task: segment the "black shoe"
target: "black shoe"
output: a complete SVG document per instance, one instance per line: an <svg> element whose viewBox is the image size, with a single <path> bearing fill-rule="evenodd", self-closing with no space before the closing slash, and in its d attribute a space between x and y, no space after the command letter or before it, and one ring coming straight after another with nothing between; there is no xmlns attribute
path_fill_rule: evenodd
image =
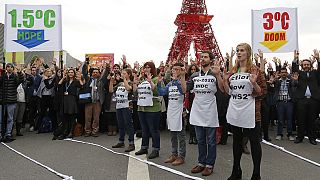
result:
<svg viewBox="0 0 320 180"><path fill-rule="evenodd" d="M241 180L242 178L242 171L240 167L233 167L231 176L226 180Z"/></svg>
<svg viewBox="0 0 320 180"><path fill-rule="evenodd" d="M148 159L153 159L157 157L159 157L159 151L155 150L151 151L153 152L148 156Z"/></svg>
<svg viewBox="0 0 320 180"><path fill-rule="evenodd" d="M57 140L57 138L59 137L53 136L52 140Z"/></svg>
<svg viewBox="0 0 320 180"><path fill-rule="evenodd" d="M115 145L111 147L113 148L124 148L125 147L124 143L118 143Z"/></svg>
<svg viewBox="0 0 320 180"><path fill-rule="evenodd" d="M251 178L251 180L261 180L261 176L259 175L257 175L253 174Z"/></svg>
<svg viewBox="0 0 320 180"><path fill-rule="evenodd" d="M20 132L18 132L17 131L16 136L22 136L24 135Z"/></svg>
<svg viewBox="0 0 320 180"><path fill-rule="evenodd" d="M263 139L268 142L271 142L272 141L270 137L264 137Z"/></svg>
<svg viewBox="0 0 320 180"><path fill-rule="evenodd" d="M220 141L220 143L218 144L222 145L226 145L228 143L225 141Z"/></svg>
<svg viewBox="0 0 320 180"><path fill-rule="evenodd" d="M310 139L309 137L309 142L313 145L317 145L317 143L314 139Z"/></svg>
<svg viewBox="0 0 320 180"><path fill-rule="evenodd" d="M139 155L148 154L148 150L146 149L140 149L139 151L135 152L135 155Z"/></svg>
<svg viewBox="0 0 320 180"><path fill-rule="evenodd" d="M137 139L138 138L142 138L142 132L141 131L137 131L136 134Z"/></svg>
<svg viewBox="0 0 320 180"><path fill-rule="evenodd" d="M3 142L8 143L9 143L15 140L12 136L6 136L6 137L3 141Z"/></svg>
<svg viewBox="0 0 320 180"><path fill-rule="evenodd" d="M72 139L73 139L73 135L71 134L70 134L66 137Z"/></svg>
<svg viewBox="0 0 320 180"><path fill-rule="evenodd" d="M64 140L66 138L65 135L60 135L60 137L59 135L57 139L60 140Z"/></svg>
<svg viewBox="0 0 320 180"><path fill-rule="evenodd" d="M297 139L293 142L297 144L298 143L302 143L303 141L303 139L297 138L295 138Z"/></svg>
<svg viewBox="0 0 320 180"><path fill-rule="evenodd" d="M193 144L197 145L198 143L197 138L195 137L193 137Z"/></svg>
<svg viewBox="0 0 320 180"><path fill-rule="evenodd" d="M190 138L189 140L189 144L193 144L193 138Z"/></svg>

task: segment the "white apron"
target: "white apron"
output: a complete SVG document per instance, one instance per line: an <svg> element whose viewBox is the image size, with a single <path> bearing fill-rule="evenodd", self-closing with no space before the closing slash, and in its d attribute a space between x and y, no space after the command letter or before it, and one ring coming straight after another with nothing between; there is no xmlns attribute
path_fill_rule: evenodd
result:
<svg viewBox="0 0 320 180"><path fill-rule="evenodd" d="M215 77L211 75L207 75L201 76L200 72L198 77L193 78L194 83L194 87L193 91L195 95L192 106L190 116L190 124L198 126L207 127L219 127L218 113L217 110L216 98L215 93L217 92L216 79Z"/></svg>
<svg viewBox="0 0 320 180"><path fill-rule="evenodd" d="M183 104L184 95L180 93L177 86L170 86L169 89L169 93L168 100L169 98L167 114L167 119L168 129L171 131L181 131L182 129L182 122Z"/></svg>
<svg viewBox="0 0 320 180"><path fill-rule="evenodd" d="M255 126L255 99L256 98L252 97L253 87L249 79L250 74L248 73L234 73L229 79L230 85L229 94L231 95L228 108L227 115L226 115L228 123L234 126L245 128L254 128Z"/></svg>
<svg viewBox="0 0 320 180"><path fill-rule="evenodd" d="M150 83L147 81L143 81L143 82L139 84L137 89L138 95L138 100L137 105L142 106L153 106L153 102L152 97L153 99L153 92Z"/></svg>
<svg viewBox="0 0 320 180"><path fill-rule="evenodd" d="M128 108L129 106L128 96L128 92L125 88L124 86L120 85L117 87L116 94L116 98L117 102L116 105L116 109Z"/></svg>

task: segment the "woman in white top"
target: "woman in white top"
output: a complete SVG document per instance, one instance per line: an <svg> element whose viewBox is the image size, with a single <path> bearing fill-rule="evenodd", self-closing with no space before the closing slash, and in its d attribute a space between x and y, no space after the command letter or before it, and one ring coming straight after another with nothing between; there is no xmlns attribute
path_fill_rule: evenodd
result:
<svg viewBox="0 0 320 180"><path fill-rule="evenodd" d="M111 147L116 148L120 148L124 147L124 141L126 128L128 131L128 137L129 145L125 152L129 152L135 150L134 139L134 133L133 122L131 114L131 110L129 107L129 99L131 95L132 97L132 84L130 80L131 74L132 76L132 71L129 69L125 69L123 70L122 71L121 78L123 82L118 83L118 85L114 87L113 84L116 78L112 77L111 76L111 81L109 85L109 92L112 93L115 91L116 107L116 113L118 125L119 133L119 142L115 145Z"/></svg>

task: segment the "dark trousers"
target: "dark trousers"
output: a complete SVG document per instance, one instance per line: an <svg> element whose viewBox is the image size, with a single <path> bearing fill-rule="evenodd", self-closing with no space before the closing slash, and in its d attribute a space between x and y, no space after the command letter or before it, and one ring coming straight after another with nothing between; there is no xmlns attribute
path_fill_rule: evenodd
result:
<svg viewBox="0 0 320 180"><path fill-rule="evenodd" d="M119 141L120 143L124 143L125 137L125 133L127 129L127 131L129 144L134 144L134 133L133 122L131 114L131 109L127 108L120 108L122 109L117 109L116 116L117 114L117 118L119 133Z"/></svg>
<svg viewBox="0 0 320 180"><path fill-rule="evenodd" d="M318 116L319 106L319 102L311 98L307 99L308 98L306 98L298 100L297 104L298 122L298 131L297 135L299 139L303 139L305 134L311 139L315 139L316 138L315 135L313 128L314 124L315 121Z"/></svg>
<svg viewBox="0 0 320 180"><path fill-rule="evenodd" d="M37 127L38 129L42 118L47 115L51 119L53 128L54 127L57 127L57 121L55 117L54 118L53 103L53 97L44 95L40 100L40 108L39 119L37 123Z"/></svg>
<svg viewBox="0 0 320 180"><path fill-rule="evenodd" d="M39 98L36 96L31 96L28 104L29 112L28 117L30 125L30 127L33 126L34 128L35 124L35 121L39 111Z"/></svg>
<svg viewBox="0 0 320 180"><path fill-rule="evenodd" d="M266 100L263 100L261 103L261 121L263 133L264 139L267 139L269 137L268 132L269 125L270 123L271 107L267 104Z"/></svg>
<svg viewBox="0 0 320 180"><path fill-rule="evenodd" d="M72 134L73 134L74 126L75 128L76 118L76 114L64 114L63 125L62 123L63 127L63 135L66 136Z"/></svg>
<svg viewBox="0 0 320 180"><path fill-rule="evenodd" d="M187 117L187 128L189 131L189 137L190 139L195 138L196 138L195 126L194 128L194 126L190 124L190 112L188 113L186 119Z"/></svg>
<svg viewBox="0 0 320 180"><path fill-rule="evenodd" d="M233 159L234 167L240 167L240 163L242 154L242 150L243 146L242 147L243 137L245 136L249 138L250 142L252 159L253 159L253 163L254 167L253 174L256 175L260 176L260 167L262 155L262 151L260 141L261 134L260 129L260 123L256 123L256 127L251 129L246 128L242 128L234 126L232 126L233 132Z"/></svg>
<svg viewBox="0 0 320 180"><path fill-rule="evenodd" d="M221 126L222 130L221 138L220 143L225 143L227 142L228 134L228 127L227 122L226 115L222 116L219 116L219 125Z"/></svg>
<svg viewBox="0 0 320 180"><path fill-rule="evenodd" d="M159 128L160 124L160 119L161 113L159 112L138 112L139 114L139 118L142 130L142 140L141 149L148 149L149 145L149 138L151 135L152 139L152 144L153 150L160 150L160 132Z"/></svg>
<svg viewBox="0 0 320 180"><path fill-rule="evenodd" d="M287 122L287 134L288 136L292 135L292 131L293 113L293 102L290 101L290 102L279 101L278 104L277 108L278 110L278 126L277 135L279 135L283 136L283 129L284 121L286 118Z"/></svg>
<svg viewBox="0 0 320 180"><path fill-rule="evenodd" d="M137 101L132 101L133 107L132 120L133 118L134 128L135 132L140 131L141 133L141 127L139 119L138 111L137 110L138 108Z"/></svg>

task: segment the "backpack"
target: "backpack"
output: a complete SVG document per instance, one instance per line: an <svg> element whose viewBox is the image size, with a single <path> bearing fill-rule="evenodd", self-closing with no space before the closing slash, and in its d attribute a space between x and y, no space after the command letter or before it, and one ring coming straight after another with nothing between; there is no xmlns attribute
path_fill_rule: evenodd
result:
<svg viewBox="0 0 320 180"><path fill-rule="evenodd" d="M52 122L49 116L45 116L41 119L41 123L40 121L39 126L38 133L45 133L52 132Z"/></svg>

